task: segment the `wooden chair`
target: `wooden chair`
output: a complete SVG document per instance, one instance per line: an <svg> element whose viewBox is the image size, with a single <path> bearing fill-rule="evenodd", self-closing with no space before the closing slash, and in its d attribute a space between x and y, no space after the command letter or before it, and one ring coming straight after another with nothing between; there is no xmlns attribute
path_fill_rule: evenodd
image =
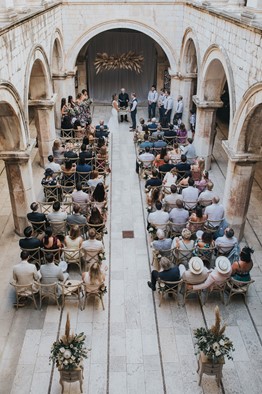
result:
<svg viewBox="0 0 262 394"><path fill-rule="evenodd" d="M221 300L224 305L224 297L225 289L227 285L227 279L225 282L218 284L213 284L210 288L206 289L206 293L205 295L203 304L205 304L207 301L210 294L219 293L220 295Z"/></svg>
<svg viewBox="0 0 262 394"><path fill-rule="evenodd" d="M216 247L217 255L218 256L225 256L227 257L233 249L235 247L231 245L229 246L218 246Z"/></svg>
<svg viewBox="0 0 262 394"><path fill-rule="evenodd" d="M177 223L170 221L169 224L170 233L170 237L172 238L180 236L183 229L186 228L187 222L181 223Z"/></svg>
<svg viewBox="0 0 262 394"><path fill-rule="evenodd" d="M197 201L183 201L184 203L184 208L190 212L193 212L191 211L195 210L196 207L198 203ZM204 223L203 224L204 226Z"/></svg>
<svg viewBox="0 0 262 394"><path fill-rule="evenodd" d="M35 308L36 310L37 308L37 306L35 298L35 293L39 292L37 291L39 290L35 290L33 286L36 284L34 283L33 283L25 285L18 285L15 283L11 282L10 284L14 287L16 294L16 303L13 305L16 306L16 310L17 309L24 306L24 303L21 301L24 299L28 300L29 299L33 301Z"/></svg>
<svg viewBox="0 0 262 394"><path fill-rule="evenodd" d="M176 265L182 264L186 266L188 265L188 262L193 255L194 255L196 249L195 247L191 249L182 250L180 249L176 249L175 251L176 261Z"/></svg>
<svg viewBox="0 0 262 394"><path fill-rule="evenodd" d="M215 251L215 247L204 248L196 247L196 252L197 256L201 258L207 267L213 266L212 265L212 261L214 254Z"/></svg>
<svg viewBox="0 0 262 394"><path fill-rule="evenodd" d="M81 310L81 298L83 295L83 285L82 281L76 280L68 280L67 282L63 284L58 284L61 286L62 292L62 308L63 306L64 308L66 299L73 299L78 301L78 306Z"/></svg>
<svg viewBox="0 0 262 394"><path fill-rule="evenodd" d="M33 221L29 221L31 224L33 228L34 234L35 235L37 236L38 234L43 233L45 232L46 226L46 221L35 222Z"/></svg>
<svg viewBox="0 0 262 394"><path fill-rule="evenodd" d="M159 305L160 308L164 295L169 294L171 294L177 297L181 287L183 280L181 279L178 281L164 281L159 278L158 279L158 292L160 296L160 300Z"/></svg>
<svg viewBox="0 0 262 394"><path fill-rule="evenodd" d="M50 221L50 225L52 229L52 232L54 236L59 235L65 235L66 233L66 224L67 224L66 220L62 221Z"/></svg>
<svg viewBox="0 0 262 394"><path fill-rule="evenodd" d="M42 248L40 249L43 256L43 263L46 263L45 257L47 253L48 254L52 253L54 257L54 262L57 266L58 265L60 261L61 255L63 253L63 249L46 249Z"/></svg>
<svg viewBox="0 0 262 394"><path fill-rule="evenodd" d="M84 270L87 271L87 267L89 267L93 264L101 261L99 255L104 252L103 251L101 248L100 250L94 249L82 249L84 255L83 258L85 262L85 266Z"/></svg>
<svg viewBox="0 0 262 394"><path fill-rule="evenodd" d="M186 299L186 298L192 294L196 294L197 295L199 300L202 306L202 301L201 297L202 291L200 290L194 290L190 287L189 289L188 285L192 286L191 285L191 284L184 281L183 296L183 306L185 305Z"/></svg>
<svg viewBox="0 0 262 394"><path fill-rule="evenodd" d="M167 144L167 147L173 147L174 141L175 143L176 138L175 136L171 136L167 137L169 136L164 136L163 139Z"/></svg>
<svg viewBox="0 0 262 394"><path fill-rule="evenodd" d="M214 233L213 234L219 229L219 227L225 218L223 218L219 220L209 220L208 218L204 226L204 230L210 233Z"/></svg>
<svg viewBox="0 0 262 394"><path fill-rule="evenodd" d="M190 227L187 227L190 229L191 233L195 233L200 230L204 231L204 228L206 221L197 222L193 221L192 222L189 218L188 223Z"/></svg>
<svg viewBox="0 0 262 394"><path fill-rule="evenodd" d="M67 140L73 138L74 138L74 129L72 128L70 129L61 129L61 138L63 138Z"/></svg>
<svg viewBox="0 0 262 394"><path fill-rule="evenodd" d="M30 249L20 248L23 251L27 251L29 254L28 262L31 264L34 264L38 266L39 269L41 265L41 249L39 248Z"/></svg>
<svg viewBox="0 0 262 394"><path fill-rule="evenodd" d="M87 223L87 231L92 228L94 228L96 231L96 238L97 240L101 240L103 243L104 245L104 234L107 234L106 223L104 222L100 224L97 224Z"/></svg>
<svg viewBox="0 0 262 394"><path fill-rule="evenodd" d="M167 212L172 212L170 211L174 208L178 208L177 207L176 203L172 204L174 203L170 203L164 202L164 210Z"/></svg>
<svg viewBox="0 0 262 394"><path fill-rule="evenodd" d="M68 265L73 264L77 265L80 271L80 273L82 273L81 262L82 253L81 255L81 249L73 249L65 248L63 249L64 255L64 259L67 263Z"/></svg>
<svg viewBox="0 0 262 394"><path fill-rule="evenodd" d="M83 284L85 293L85 297L83 310L84 308L85 310L85 306L87 302L88 297L92 296L93 295L98 298L101 302L103 310L105 310L103 299L104 293L106 289L106 287L103 283L98 289L91 290L86 288L85 284Z"/></svg>
<svg viewBox="0 0 262 394"><path fill-rule="evenodd" d="M244 296L244 301L246 304L246 297L248 293L249 286L256 281L253 280L247 281L246 282L242 281L238 281L233 278L230 278L226 283L228 287L230 290L228 297L227 304L225 305L228 305L230 301L231 297L232 297L235 295L240 294Z"/></svg>
<svg viewBox="0 0 262 394"><path fill-rule="evenodd" d="M38 202L38 205L41 213L44 213L46 216L48 213L52 213L53 209L53 202Z"/></svg>
<svg viewBox="0 0 262 394"><path fill-rule="evenodd" d="M40 311L42 307L42 302L45 298L52 299L56 302L59 311L60 309L59 301L58 288L58 283L54 282L56 283L48 284L39 284L39 294L40 300L39 307Z"/></svg>
<svg viewBox="0 0 262 394"><path fill-rule="evenodd" d="M212 205L212 199L210 200L201 200L201 198L198 202L198 204L204 208L210 205Z"/></svg>
<svg viewBox="0 0 262 394"><path fill-rule="evenodd" d="M43 189L45 197L45 201L48 202L61 201L62 197L62 193L61 190L60 185L56 185L52 186L43 185Z"/></svg>
<svg viewBox="0 0 262 394"><path fill-rule="evenodd" d="M88 180L90 179L90 172L81 172L77 171L76 174L76 181L82 184L82 185L86 185Z"/></svg>
<svg viewBox="0 0 262 394"><path fill-rule="evenodd" d="M153 249L152 254L152 266L158 271L160 271L160 259L163 257L167 257L173 264L174 260L174 248L166 250L157 250Z"/></svg>

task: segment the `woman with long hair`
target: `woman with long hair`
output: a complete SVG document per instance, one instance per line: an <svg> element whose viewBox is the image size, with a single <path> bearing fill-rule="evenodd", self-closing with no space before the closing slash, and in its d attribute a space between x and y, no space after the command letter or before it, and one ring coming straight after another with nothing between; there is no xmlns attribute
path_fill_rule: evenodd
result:
<svg viewBox="0 0 262 394"><path fill-rule="evenodd" d="M66 98L62 98L61 101L61 113L62 117L68 114L68 108L66 104Z"/></svg>
<svg viewBox="0 0 262 394"><path fill-rule="evenodd" d="M103 223L104 221L102 216L99 210L96 206L93 206L91 210L91 212L90 216L88 220L88 223L91 224L98 225Z"/></svg>
<svg viewBox="0 0 262 394"><path fill-rule="evenodd" d="M172 150L168 152L168 156L172 163L175 164L180 161L181 157L181 148L180 150L179 145L176 141L173 146L173 150Z"/></svg>
<svg viewBox="0 0 262 394"><path fill-rule="evenodd" d="M53 250L58 249L63 247L62 243L60 241L57 237L53 235L52 228L48 226L47 228L46 226L45 234L41 242L42 242L42 247L45 249L49 249Z"/></svg>
<svg viewBox="0 0 262 394"><path fill-rule="evenodd" d="M97 290L104 284L105 280L105 275L102 268L101 269L101 264L98 262L94 262L90 267L88 272L83 272L82 277L82 279L85 285L87 291L93 291Z"/></svg>
<svg viewBox="0 0 262 394"><path fill-rule="evenodd" d="M158 154L157 155L153 163L154 166L158 168L160 166L165 164L164 159L166 155L167 157L167 149L166 147L162 147L160 153Z"/></svg>
<svg viewBox="0 0 262 394"><path fill-rule="evenodd" d="M52 151L54 159L55 162L59 164L63 164L62 163L64 159L64 153L65 149L61 146L61 141L59 139L55 139L53 143Z"/></svg>
<svg viewBox="0 0 262 394"><path fill-rule="evenodd" d="M189 218L189 221L186 227L192 232L190 233L194 233L199 230L203 230L204 226L205 223L207 219L207 215L205 214L203 214L203 208L200 206L196 206L195 212L193 212Z"/></svg>
<svg viewBox="0 0 262 394"><path fill-rule="evenodd" d="M111 132L118 132L119 128L118 115L119 110L118 103L118 97L116 93L115 92L112 96L112 105L111 116L108 123L108 128L110 131Z"/></svg>
<svg viewBox="0 0 262 394"><path fill-rule="evenodd" d="M80 229L78 225L74 225L70 227L70 233L65 238L65 247L71 250L80 250L83 242L83 238L80 235ZM70 263L75 262L77 262L79 258L79 255L76 255L75 252L68 252L65 249L64 254L65 260Z"/></svg>
<svg viewBox="0 0 262 394"><path fill-rule="evenodd" d="M253 266L253 262L251 256L252 255L254 251L249 247L243 247L243 248L240 253L240 257L238 261L235 261L232 265L232 276L234 280L246 282L251 280L250 273L251 270Z"/></svg>
<svg viewBox="0 0 262 394"><path fill-rule="evenodd" d="M106 193L105 188L103 183L98 183L92 195L92 197L91 199L95 204L100 211L102 214L104 209L107 203Z"/></svg>

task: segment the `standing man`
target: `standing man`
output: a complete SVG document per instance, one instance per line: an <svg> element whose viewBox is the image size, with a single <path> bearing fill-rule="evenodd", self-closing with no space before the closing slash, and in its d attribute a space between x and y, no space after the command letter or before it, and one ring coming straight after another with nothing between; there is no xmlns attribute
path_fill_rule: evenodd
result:
<svg viewBox="0 0 262 394"><path fill-rule="evenodd" d="M175 116L174 115L174 120L176 120L181 122L182 117L183 113L183 98L180 94L177 99L177 104Z"/></svg>
<svg viewBox="0 0 262 394"><path fill-rule="evenodd" d="M156 86L154 85L152 85L151 89L148 94L148 121L152 121L150 120L155 117L156 107L158 96L158 94L156 90Z"/></svg>
<svg viewBox="0 0 262 394"><path fill-rule="evenodd" d="M161 124L163 120L164 116L165 108L164 110L165 94L164 89L161 89L158 98L159 117L159 123Z"/></svg>
<svg viewBox="0 0 262 394"><path fill-rule="evenodd" d="M168 90L166 90L165 93L166 99L164 103L164 110L165 108L164 116L167 124L168 123L169 125L170 121L171 115L173 108L173 99L170 95L170 91Z"/></svg>
<svg viewBox="0 0 262 394"><path fill-rule="evenodd" d="M131 93L131 98L130 111L131 115L132 125L130 128L131 130L129 131L136 130L136 122L137 106L137 102L136 93Z"/></svg>
<svg viewBox="0 0 262 394"><path fill-rule="evenodd" d="M123 108L128 108L129 99L129 95L126 93L124 87L123 89L122 87L121 92L118 97L118 100L120 109ZM125 120L124 118L124 115L121 115L120 118L122 123L124 120L127 122L128 122L127 115L125 115Z"/></svg>

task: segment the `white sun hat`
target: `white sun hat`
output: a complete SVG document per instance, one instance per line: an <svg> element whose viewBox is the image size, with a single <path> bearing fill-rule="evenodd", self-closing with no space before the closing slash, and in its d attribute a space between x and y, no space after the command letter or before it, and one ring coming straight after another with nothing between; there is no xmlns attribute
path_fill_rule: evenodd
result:
<svg viewBox="0 0 262 394"><path fill-rule="evenodd" d="M189 261L189 268L192 273L197 275L202 273L202 272L204 268L204 264L200 257L192 257Z"/></svg>
<svg viewBox="0 0 262 394"><path fill-rule="evenodd" d="M228 258L224 256L219 256L216 260L215 264L216 266L217 271L221 273L222 274L226 274L230 272L231 268L231 264Z"/></svg>

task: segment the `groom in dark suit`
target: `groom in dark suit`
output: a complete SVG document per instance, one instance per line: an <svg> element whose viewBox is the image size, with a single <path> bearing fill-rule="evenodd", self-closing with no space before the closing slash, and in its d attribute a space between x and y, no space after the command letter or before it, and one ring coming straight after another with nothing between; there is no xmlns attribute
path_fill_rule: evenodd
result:
<svg viewBox="0 0 262 394"><path fill-rule="evenodd" d="M122 87L121 92L118 97L119 105L120 108L128 108L129 99L129 95L126 93L124 87L123 89ZM124 119L126 122L128 122L127 115L125 115L125 120L124 117L124 115L121 115L121 123Z"/></svg>

